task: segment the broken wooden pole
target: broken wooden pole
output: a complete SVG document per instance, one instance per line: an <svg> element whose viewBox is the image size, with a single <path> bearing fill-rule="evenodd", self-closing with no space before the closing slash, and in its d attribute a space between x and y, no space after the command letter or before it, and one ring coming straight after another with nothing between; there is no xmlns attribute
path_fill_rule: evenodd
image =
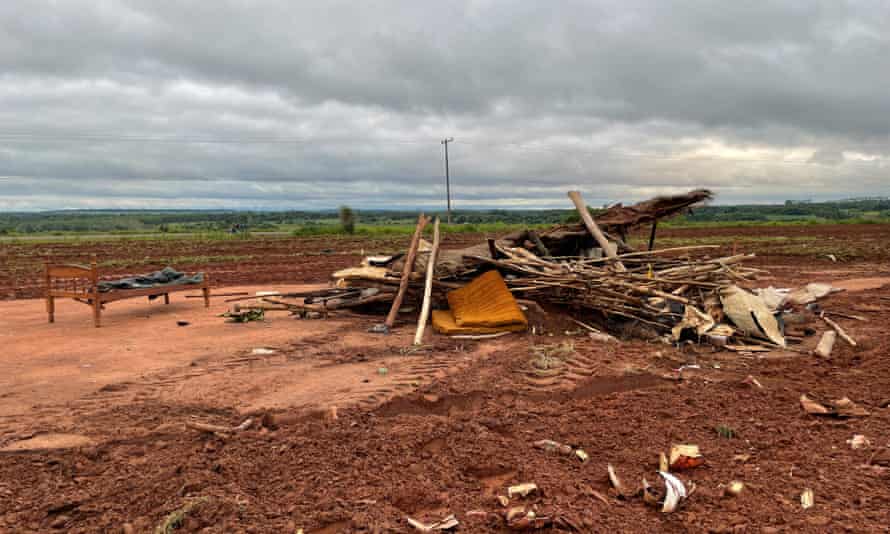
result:
<svg viewBox="0 0 890 534"><path fill-rule="evenodd" d="M567 194L573 202L583 222L587 229L593 236L609 259L615 262L616 268L620 271L626 271L625 267L617 257L616 252L591 216L583 199L579 191L571 191Z"/></svg>
<svg viewBox="0 0 890 534"><path fill-rule="evenodd" d="M496 243L494 238L488 238L487 241L490 255L493 260L497 260L501 256L498 251Z"/></svg>
<svg viewBox="0 0 890 534"><path fill-rule="evenodd" d="M657 219L655 219L652 224L650 234L648 245L648 250L651 251L654 249L655 237L656 237Z"/></svg>
<svg viewBox="0 0 890 534"><path fill-rule="evenodd" d="M430 311L430 304L433 280L434 276L438 250L440 243L440 219L436 217L433 227L433 244L428 259L427 264L425 285L422 306L414 339L414 345L418 345L422 344L423 335Z"/></svg>
<svg viewBox="0 0 890 534"><path fill-rule="evenodd" d="M390 329L394 326L397 315L400 308L412 274L421 237L424 228L430 220L421 212L404 264L400 284L391 308L389 313L384 323L385 329Z"/></svg>
<svg viewBox="0 0 890 534"><path fill-rule="evenodd" d="M528 236L530 240L535 246L540 256L545 257L549 257L550 255L549 249L548 249L540 238L536 231L532 230L528 230Z"/></svg>
<svg viewBox="0 0 890 534"><path fill-rule="evenodd" d="M834 321L825 316L824 312L821 317L824 321L836 331L838 336L852 346L857 346L856 341L850 336Z"/></svg>
<svg viewBox="0 0 890 534"><path fill-rule="evenodd" d="M828 331L824 332L814 352L818 356L824 358L830 357L837 335L833 329Z"/></svg>

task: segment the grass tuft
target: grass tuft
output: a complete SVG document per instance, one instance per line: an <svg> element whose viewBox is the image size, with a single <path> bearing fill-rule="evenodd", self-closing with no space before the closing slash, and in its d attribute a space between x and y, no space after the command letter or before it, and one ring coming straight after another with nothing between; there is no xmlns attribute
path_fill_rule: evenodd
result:
<svg viewBox="0 0 890 534"><path fill-rule="evenodd" d="M204 497L188 502L178 509L173 511L167 515L161 523L155 529L155 534L170 534L182 527L185 520L189 513L199 506L207 502L210 499Z"/></svg>

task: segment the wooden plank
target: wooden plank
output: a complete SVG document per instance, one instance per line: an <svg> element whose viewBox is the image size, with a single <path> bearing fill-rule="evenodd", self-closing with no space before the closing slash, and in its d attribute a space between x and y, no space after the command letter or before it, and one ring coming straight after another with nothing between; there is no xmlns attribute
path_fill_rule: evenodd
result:
<svg viewBox="0 0 890 534"><path fill-rule="evenodd" d="M413 269L419 244L423 230L429 220L425 215L421 213L405 260L400 283L399 288L389 313L384 323L387 329L391 329L394 326L397 315L402 303Z"/></svg>
<svg viewBox="0 0 890 534"><path fill-rule="evenodd" d="M435 220L433 228L433 242L431 251L428 259L423 300L422 307L414 340L414 345L421 345L426 324L429 316L432 285L434 276L438 250L440 245L440 221L438 217Z"/></svg>
<svg viewBox="0 0 890 534"><path fill-rule="evenodd" d="M91 271L90 267L73 264L64 264L62 265L47 265L46 268L48 275L52 278L89 278Z"/></svg>
<svg viewBox="0 0 890 534"><path fill-rule="evenodd" d="M49 291L48 295L53 297L70 298L77 299L90 298L92 296L90 291L86 290L78 292L75 291L57 290L54 289Z"/></svg>

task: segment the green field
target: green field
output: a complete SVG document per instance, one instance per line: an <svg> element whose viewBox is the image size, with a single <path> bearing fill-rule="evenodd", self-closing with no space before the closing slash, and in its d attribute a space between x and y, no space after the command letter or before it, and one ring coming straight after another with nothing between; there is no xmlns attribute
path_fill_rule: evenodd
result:
<svg viewBox="0 0 890 534"><path fill-rule="evenodd" d="M0 213L0 238L69 238L86 235L95 238L110 236L153 237L183 235L199 235L208 239L232 239L244 234L309 236L338 234L344 232L336 211L292 211L122 210L84 210L25 213ZM692 213L664 222L667 227L688 227L759 226L870 223L880 224L890 222L890 199L871 199L818 203L787 203L774 205L707 206L694 209ZM444 228L449 232L475 232L492 233L530 227L539 227L579 220L574 210L461 210L453 212L452 223ZM356 210L355 235L372 237L397 236L412 233L417 213L412 211ZM241 233L232 233L233 227L238 227ZM444 218L444 213L430 213Z"/></svg>

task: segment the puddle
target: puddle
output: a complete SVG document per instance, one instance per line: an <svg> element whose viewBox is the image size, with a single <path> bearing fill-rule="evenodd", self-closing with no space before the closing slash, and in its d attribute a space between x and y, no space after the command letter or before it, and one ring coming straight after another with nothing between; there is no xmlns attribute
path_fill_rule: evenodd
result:
<svg viewBox="0 0 890 534"><path fill-rule="evenodd" d="M0 452L16 452L53 449L60 449L90 446L96 444L93 440L85 436L76 434L51 433L34 436L30 438L13 442L3 447Z"/></svg>

